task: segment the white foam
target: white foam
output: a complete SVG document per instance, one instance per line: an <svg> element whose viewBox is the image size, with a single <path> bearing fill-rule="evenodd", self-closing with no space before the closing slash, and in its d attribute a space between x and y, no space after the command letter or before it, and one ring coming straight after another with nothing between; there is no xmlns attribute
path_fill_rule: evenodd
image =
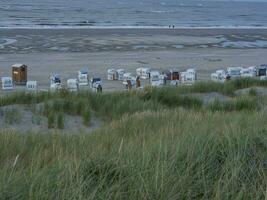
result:
<svg viewBox="0 0 267 200"><path fill-rule="evenodd" d="M258 40L250 42L248 41L226 41L222 43L222 47L226 47L239 48L266 48L267 46L267 41L261 40Z"/></svg>
<svg viewBox="0 0 267 200"><path fill-rule="evenodd" d="M14 43L18 41L15 39L2 38L5 42L0 44L0 49L2 49L6 46Z"/></svg>
<svg viewBox="0 0 267 200"><path fill-rule="evenodd" d="M204 29L202 30L209 29L245 29L243 30L249 29L256 30L267 29L267 26L176 26L173 28L169 28L169 24L168 26L60 26L62 25L54 26L45 25L43 26L37 26L33 25L35 26L14 26L0 27L0 29L178 29L176 30L183 29L193 29L199 30Z"/></svg>
<svg viewBox="0 0 267 200"><path fill-rule="evenodd" d="M171 11L161 10L153 10L150 12L155 13L169 13Z"/></svg>

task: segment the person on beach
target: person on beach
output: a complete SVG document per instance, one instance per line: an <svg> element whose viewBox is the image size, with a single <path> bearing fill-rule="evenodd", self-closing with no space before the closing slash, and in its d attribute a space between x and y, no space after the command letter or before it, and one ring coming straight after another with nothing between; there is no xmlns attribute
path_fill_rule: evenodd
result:
<svg viewBox="0 0 267 200"><path fill-rule="evenodd" d="M97 87L97 93L102 93L102 86L99 84Z"/></svg>
<svg viewBox="0 0 267 200"><path fill-rule="evenodd" d="M132 85L131 80L127 80L127 84L126 88L129 90L133 89L132 88Z"/></svg>
<svg viewBox="0 0 267 200"><path fill-rule="evenodd" d="M140 78L141 77L137 76L136 81L136 88L140 88L141 87L141 83Z"/></svg>

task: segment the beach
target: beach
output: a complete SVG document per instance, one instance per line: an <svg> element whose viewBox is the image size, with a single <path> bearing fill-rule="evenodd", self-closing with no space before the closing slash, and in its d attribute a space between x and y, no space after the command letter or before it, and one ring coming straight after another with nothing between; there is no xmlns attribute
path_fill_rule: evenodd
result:
<svg viewBox="0 0 267 200"><path fill-rule="evenodd" d="M160 200L173 199L267 199L267 78L266 74L267 60L267 0L99 0L1 0L0 5L0 162L0 199L56 199L60 200L89 199L108 199L137 200L156 199Z"/></svg>
<svg viewBox="0 0 267 200"><path fill-rule="evenodd" d="M246 67L256 65L265 64L267 51L267 29L247 29L229 28L225 29L219 28L188 28L166 29L146 28L140 29L136 28L126 29L98 28L100 29L0 29L0 76L11 76L11 65L15 63L22 63L29 66L28 77L29 80L37 80L40 88L44 89L48 89L50 84L49 77L52 73L60 74L65 82L67 78L76 78L78 70L86 68L89 70L89 77L101 77L103 81L103 87L104 91L122 90L124 88L121 82L115 81L107 81L107 69L112 68L118 69L123 68L128 72L135 73L136 68L141 67L149 67L154 70L174 69L184 70L192 67L197 70L199 80L209 80L211 73L217 69L225 69L230 66L242 66Z"/></svg>

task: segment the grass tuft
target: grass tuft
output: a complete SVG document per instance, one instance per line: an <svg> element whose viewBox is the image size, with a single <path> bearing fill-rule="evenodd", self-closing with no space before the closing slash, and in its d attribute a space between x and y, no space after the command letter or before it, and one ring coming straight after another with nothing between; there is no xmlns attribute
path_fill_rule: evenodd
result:
<svg viewBox="0 0 267 200"><path fill-rule="evenodd" d="M215 112L178 109L167 109L162 111L150 111L140 112L130 115L124 115L122 119L113 121L110 125L99 130L93 134L85 135L81 134L71 135L53 134L49 135L39 134L28 134L22 135L11 132L1 132L0 136L1 148L0 164L1 168L0 175L0 182L1 198L5 199L10 198L29 199L33 198L44 199L178 199L264 199L266 195L265 187L267 187L266 176L267 131L265 125L266 120L261 113L254 111L248 115L243 112L236 111L230 112ZM14 161L19 156L14 168Z"/></svg>
<svg viewBox="0 0 267 200"><path fill-rule="evenodd" d="M57 116L57 128L60 129L64 129L64 114L63 113L59 113Z"/></svg>
<svg viewBox="0 0 267 200"><path fill-rule="evenodd" d="M86 107L88 108L84 109L82 116L83 118L83 123L85 126L89 126L89 125L91 118L91 112L90 108Z"/></svg>
<svg viewBox="0 0 267 200"><path fill-rule="evenodd" d="M257 92L256 89L252 88L249 90L249 95L252 96L257 96Z"/></svg>
<svg viewBox="0 0 267 200"><path fill-rule="evenodd" d="M55 128L55 114L53 112L49 112L48 115L48 128Z"/></svg>

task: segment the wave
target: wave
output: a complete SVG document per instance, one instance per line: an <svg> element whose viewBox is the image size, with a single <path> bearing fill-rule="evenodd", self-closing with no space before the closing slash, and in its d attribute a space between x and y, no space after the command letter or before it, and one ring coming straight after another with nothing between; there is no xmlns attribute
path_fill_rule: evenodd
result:
<svg viewBox="0 0 267 200"><path fill-rule="evenodd" d="M62 25L35 25L31 26L1 26L0 29L267 29L267 26L177 26L173 28L169 28L169 26L137 26L139 25L133 26L88 26L84 25L82 26L76 25L78 26Z"/></svg>
<svg viewBox="0 0 267 200"><path fill-rule="evenodd" d="M168 28L169 25L175 24L176 28L204 28L233 28L253 28L257 27L262 28L267 27L266 16L267 3L251 3L236 1L215 1L192 0L188 1L184 0L161 0L156 2L151 0L147 1L143 0L138 1L122 0L106 0L96 1L92 5L92 1L84 0L69 1L65 4L65 0L49 0L45 1L37 0L36 1L30 0L16 0L0 0L0 28L21 29L21 28L34 29L71 29L130 28L141 28L145 29L158 28ZM244 26L224 26L226 25L246 25Z"/></svg>
<svg viewBox="0 0 267 200"><path fill-rule="evenodd" d="M171 13L171 11L161 10L152 10L149 12L154 13Z"/></svg>

